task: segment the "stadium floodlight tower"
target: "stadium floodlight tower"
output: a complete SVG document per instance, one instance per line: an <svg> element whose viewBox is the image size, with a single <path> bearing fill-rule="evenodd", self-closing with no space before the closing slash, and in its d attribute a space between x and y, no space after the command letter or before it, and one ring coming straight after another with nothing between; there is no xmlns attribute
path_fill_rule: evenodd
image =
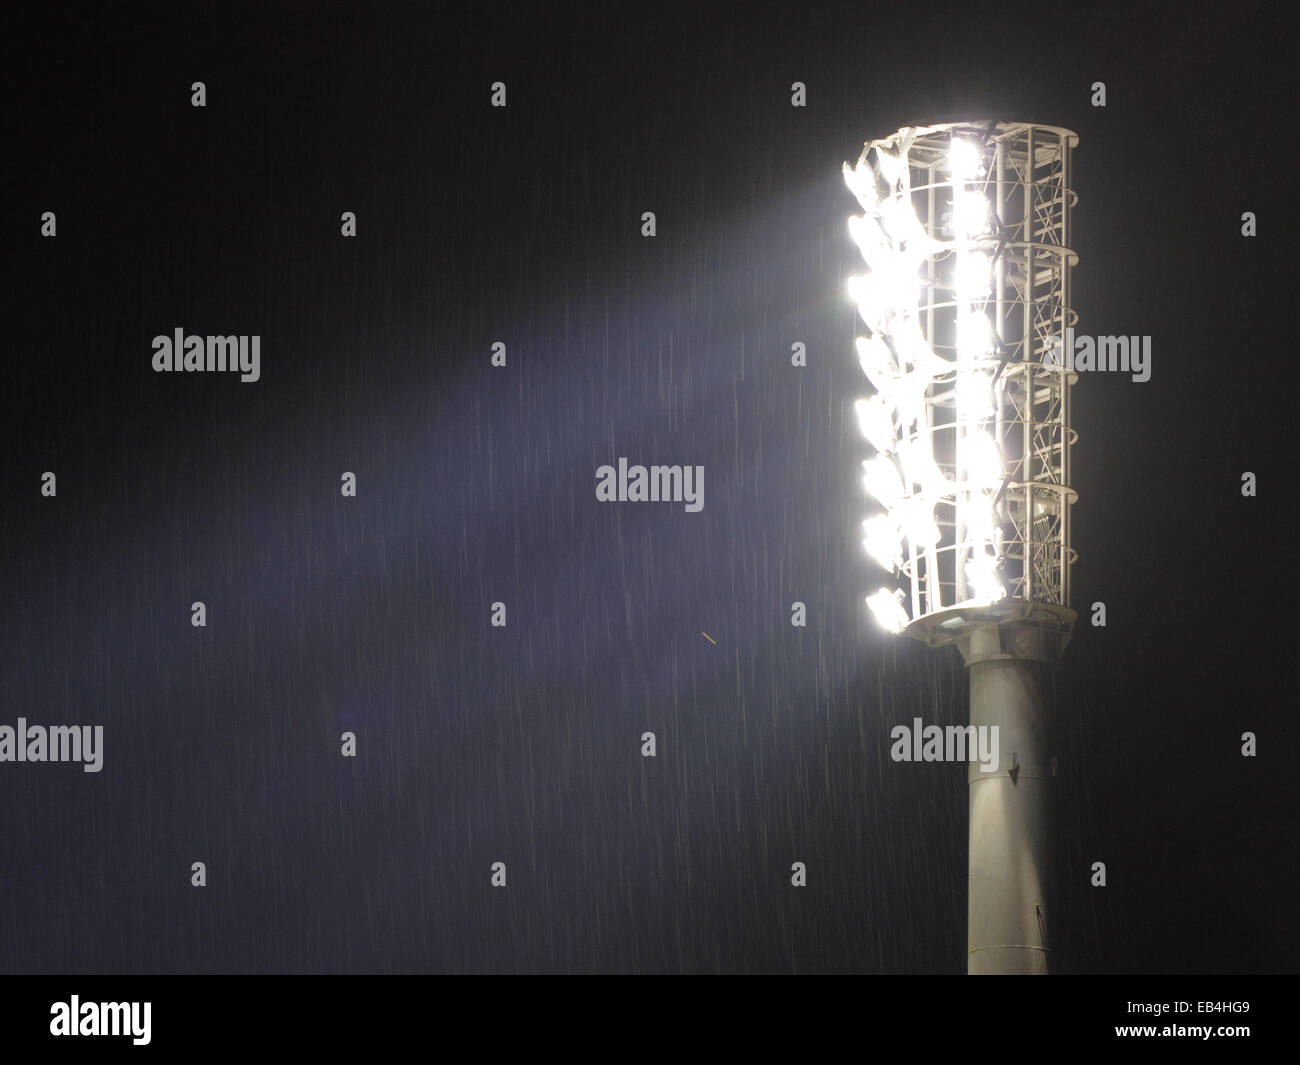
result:
<svg viewBox="0 0 1300 1065"><path fill-rule="evenodd" d="M883 627L937 646L956 644L970 678L970 726L998 729L999 765L992 773L969 764L968 973L1047 973L1049 969L1049 791L1055 768L1043 698L1043 676L1066 647L1076 614L1069 608L1071 444L1069 390L1075 379L1059 350L1076 318L1070 305L1071 156L1078 137L1068 129L993 120L909 127L867 144L855 166L844 165L845 180L864 211L848 221L869 270L848 284L868 334L855 342L862 367L876 393L856 403L859 426L877 453L864 462L866 490L884 509L864 522L866 549L903 587L880 589L866 600Z"/></svg>

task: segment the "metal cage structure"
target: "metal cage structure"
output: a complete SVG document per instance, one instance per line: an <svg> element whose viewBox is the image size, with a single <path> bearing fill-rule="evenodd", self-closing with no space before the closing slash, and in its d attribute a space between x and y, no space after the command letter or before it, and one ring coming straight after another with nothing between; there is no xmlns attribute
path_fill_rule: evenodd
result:
<svg viewBox="0 0 1300 1065"><path fill-rule="evenodd" d="M1055 629L1070 628L1070 510L1076 496L1070 485L1070 388L1076 379L1059 353L1077 318L1070 306L1070 272L1078 258L1071 249L1071 153L1078 135L1060 127L1010 122L957 122L904 128L887 137L867 142L855 166L844 163L844 179L863 209L848 225L869 270L848 284L867 332L857 340L858 358L875 394L856 403L859 425L877 453L863 463L865 488L885 509L864 522L865 548L906 586L881 589L867 600L884 627L937 643L957 638L973 616L1026 617L1036 612Z"/></svg>

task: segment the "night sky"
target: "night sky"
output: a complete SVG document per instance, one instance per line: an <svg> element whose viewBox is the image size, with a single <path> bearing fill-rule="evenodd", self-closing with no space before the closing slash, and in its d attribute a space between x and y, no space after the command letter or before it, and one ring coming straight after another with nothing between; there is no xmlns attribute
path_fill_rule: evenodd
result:
<svg viewBox="0 0 1300 1065"><path fill-rule="evenodd" d="M69 5L14 28L7 131L7 384L4 403L0 723L104 725L104 768L0 763L0 971L15 973L331 972L962 973L966 967L966 767L890 761L894 724L965 721L967 686L959 655L882 634L862 602L885 578L860 547L862 442L851 403L869 391L852 348L859 326L844 281L862 265L844 222L858 208L839 174L867 140L919 121L987 116L1076 130L1073 300L1083 332L1151 335L1152 379L1083 374L1073 394L1077 631L1057 673L1056 968L1065 973L1242 973L1296 969L1297 726L1288 604L1295 600L1295 133L1283 4L1125 6L548 4ZM596 501L595 470L618 461L705 466L704 508ZM261 336L261 377L152 371L152 340L175 331ZM791 887L792 862L807 863L807 888ZM1242 212L1257 213L1258 237L1241 236ZM1086 624L1102 600L1108 627Z"/></svg>

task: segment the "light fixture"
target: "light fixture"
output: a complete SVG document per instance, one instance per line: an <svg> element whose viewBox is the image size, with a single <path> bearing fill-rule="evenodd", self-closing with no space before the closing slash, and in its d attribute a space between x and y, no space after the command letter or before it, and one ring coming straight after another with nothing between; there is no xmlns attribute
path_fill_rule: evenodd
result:
<svg viewBox="0 0 1300 1065"><path fill-rule="evenodd" d="M873 497L885 506L892 509L903 498L904 488L896 466L891 459L880 456L863 461L864 478L863 482L866 489Z"/></svg>
<svg viewBox="0 0 1300 1065"><path fill-rule="evenodd" d="M897 634L902 632L908 622L908 616L902 605L902 590L891 591L886 588L881 588L866 600L877 621L886 631Z"/></svg>
<svg viewBox="0 0 1300 1065"><path fill-rule="evenodd" d="M881 587L865 600L879 627L936 645L958 646L970 673L970 725L1001 730L1005 764L989 772L970 770L968 972L1037 973L1049 971L1051 909L1047 880L1047 796L1053 771L1038 670L1061 654L1075 620L1069 605L1072 429L1069 425L1071 373L1038 357L1076 323L1069 304L1071 215L1070 156L1077 137L1066 129L1022 123L968 122L906 128L866 145L855 166L844 165L844 178L864 211L848 225L870 273L850 281L849 291L870 334L856 341L860 365L877 394L855 404L859 426L876 454L863 463L866 489L886 509L863 522L864 544L871 557L895 577L898 587Z"/></svg>

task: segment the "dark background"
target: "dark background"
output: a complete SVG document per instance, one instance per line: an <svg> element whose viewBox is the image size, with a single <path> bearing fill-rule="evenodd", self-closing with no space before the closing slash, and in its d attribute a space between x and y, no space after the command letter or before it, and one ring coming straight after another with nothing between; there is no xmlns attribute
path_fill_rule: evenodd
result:
<svg viewBox="0 0 1300 1065"><path fill-rule="evenodd" d="M966 768L891 763L888 730L898 722L963 720L967 690L959 657L881 635L861 602L883 577L860 549L862 443L850 407L864 392L844 278L860 269L844 220L857 209L838 172L866 140L918 120L976 115L1058 124L1077 130L1074 299L1083 332L1153 335L1153 379L1086 374L1075 390L1075 608L1106 602L1109 627L1080 626L1060 668L1057 965L1064 972L1252 972L1296 969L1296 724L1288 604L1294 600L1295 99L1284 5L803 5L564 5L75 5L12 26L6 169L7 329L0 722L104 724L106 766L0 765L0 969L10 972L449 971L502 972L964 972ZM151 372L152 336L175 330L262 335L262 379ZM705 465L705 508L597 503L593 471L617 460ZM339 757L342 731L359 734L359 758ZM1091 862L1107 862L1109 887L1089 886ZM508 108L488 107L495 80L508 83ZM358 498L339 496L342 471L358 474ZM658 733L658 758L639 757L645 729ZM357 212L358 237L341 238L339 214ZM493 601L508 604L508 628L489 627ZM1259 757L1240 757L1244 730L1259 734ZM57 212L58 238L39 237L44 210ZM792 601L808 604L808 628L790 627ZM794 860L808 863L808 888L789 886ZM44 470L58 473L57 499L38 494ZM192 861L208 863L208 887L190 887ZM1239 494L1244 470L1259 475L1258 499ZM1244 210L1258 213L1259 237L1239 235ZM192 601L207 603L208 628L190 627ZM510 869L505 891L488 886L496 860ZM207 108L189 106L194 80L207 83ZM789 106L794 80L807 83L807 108ZM496 340L508 344L508 368L488 364ZM640 237L645 210L657 212L658 237ZM807 344L808 367L789 365L793 341Z"/></svg>

